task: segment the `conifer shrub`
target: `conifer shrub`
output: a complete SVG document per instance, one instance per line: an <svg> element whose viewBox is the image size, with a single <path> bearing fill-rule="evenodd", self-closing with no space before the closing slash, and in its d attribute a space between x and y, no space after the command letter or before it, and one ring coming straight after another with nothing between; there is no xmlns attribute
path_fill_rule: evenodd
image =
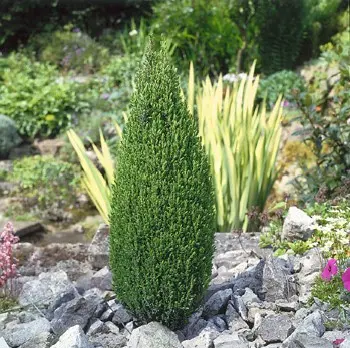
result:
<svg viewBox="0 0 350 348"><path fill-rule="evenodd" d="M181 94L179 79L173 66L169 63L164 45L156 51L151 41L148 46L136 79L135 91L131 101L130 114L118 152L118 162L112 194L110 222L110 260L113 277L113 282L118 299L142 322L158 321L173 329L179 328L199 305L210 280L214 246L215 206L213 187L208 160L202 147L195 120L190 115Z"/></svg>

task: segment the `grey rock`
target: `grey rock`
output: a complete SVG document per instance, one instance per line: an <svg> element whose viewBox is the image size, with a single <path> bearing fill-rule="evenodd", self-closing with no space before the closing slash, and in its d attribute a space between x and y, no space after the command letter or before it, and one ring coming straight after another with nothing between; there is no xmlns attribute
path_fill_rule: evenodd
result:
<svg viewBox="0 0 350 348"><path fill-rule="evenodd" d="M47 307L55 301L59 297L63 297L67 294L76 292L73 284L68 278L67 274L62 271L51 273L41 273L37 279L29 281L24 284L21 292L19 296L19 304L22 306L27 306L33 304L39 307L45 306Z"/></svg>
<svg viewBox="0 0 350 348"><path fill-rule="evenodd" d="M130 339L128 343L128 348L183 348L176 334L171 331L159 323L155 322L151 322L136 329L131 333Z"/></svg>
<svg viewBox="0 0 350 348"><path fill-rule="evenodd" d="M233 301L234 307L244 321L247 321L248 319L248 310L246 306L243 301L243 300L240 296L234 295L233 297Z"/></svg>
<svg viewBox="0 0 350 348"><path fill-rule="evenodd" d="M258 332L263 340L268 343L272 343L283 342L286 338L290 336L294 330L293 324L290 318L286 315L281 315L277 315L271 316L264 318L262 318L260 326Z"/></svg>
<svg viewBox="0 0 350 348"><path fill-rule="evenodd" d="M184 348L212 348L213 344L213 342L219 335L218 331L210 329L211 328L206 328L197 336L190 340L183 341L182 344Z"/></svg>
<svg viewBox="0 0 350 348"><path fill-rule="evenodd" d="M249 348L249 346L248 342L245 342L239 337L237 333L223 333L214 340L214 348Z"/></svg>
<svg viewBox="0 0 350 348"><path fill-rule="evenodd" d="M350 348L350 333L346 339L345 337L345 340L341 343L339 348Z"/></svg>
<svg viewBox="0 0 350 348"><path fill-rule="evenodd" d="M93 335L100 333L106 333L108 332L108 328L105 324L105 323L99 320L95 320L90 326L87 332L87 334L88 336Z"/></svg>
<svg viewBox="0 0 350 348"><path fill-rule="evenodd" d="M94 274L91 280L92 280L92 284L93 286L102 290L112 290L112 275L110 271L107 266L106 266Z"/></svg>
<svg viewBox="0 0 350 348"><path fill-rule="evenodd" d="M284 222L281 236L282 240L292 241L299 240L305 240L309 239L314 231L313 223L314 225L314 220L310 217L304 212L296 207L290 207Z"/></svg>
<svg viewBox="0 0 350 348"><path fill-rule="evenodd" d="M98 304L94 301L89 301L81 296L80 298L76 298L64 304L60 307L54 312L54 318L51 322L52 327L53 331L56 335L61 335L68 329L73 326L79 325L83 330L87 324L89 320L92 316Z"/></svg>
<svg viewBox="0 0 350 348"><path fill-rule="evenodd" d="M228 280L220 281L219 277L218 277L214 279L214 282L212 282L207 290L207 291L204 298L204 302L208 301L208 299L216 293L223 290L232 289L233 287L233 278L230 280Z"/></svg>
<svg viewBox="0 0 350 348"><path fill-rule="evenodd" d="M280 299L288 299L292 296L296 295L297 291L294 277L291 275L292 269L291 271L292 266L288 264L288 262L282 259L268 258L265 264L263 272L263 286L265 293L265 300L270 302L274 302Z"/></svg>
<svg viewBox="0 0 350 348"><path fill-rule="evenodd" d="M44 332L49 332L51 328L50 324L48 320L44 318L40 318L28 323L14 323L14 325L8 326L6 328L2 333L5 340L11 347L17 347L23 344L32 339L38 335Z"/></svg>
<svg viewBox="0 0 350 348"><path fill-rule="evenodd" d="M95 347L102 348L121 348L126 346L127 340L123 335L116 335L112 333L101 333L103 334L98 334L90 337L89 340L90 338L91 343L93 343Z"/></svg>
<svg viewBox="0 0 350 348"><path fill-rule="evenodd" d="M245 291L244 295L241 296L242 299L244 303L247 307L251 304L254 303L260 303L261 301L257 295L249 288L246 288Z"/></svg>
<svg viewBox="0 0 350 348"><path fill-rule="evenodd" d="M7 344L3 337L0 337L0 348L10 348Z"/></svg>
<svg viewBox="0 0 350 348"><path fill-rule="evenodd" d="M319 347L326 348L333 348L333 344L329 341L323 338L313 336L306 333L297 333L287 347L290 348L321 348Z"/></svg>
<svg viewBox="0 0 350 348"><path fill-rule="evenodd" d="M103 313L100 318L100 320L105 322L111 320L114 314L112 310L108 308L109 309L106 309Z"/></svg>
<svg viewBox="0 0 350 348"><path fill-rule="evenodd" d="M98 229L90 245L88 251L89 253L88 260L94 269L101 269L109 264L109 226L105 224L101 224Z"/></svg>
<svg viewBox="0 0 350 348"><path fill-rule="evenodd" d="M211 326L213 325L213 328L219 332L222 332L228 329L226 322L222 317L218 316L214 316L208 320L208 325Z"/></svg>
<svg viewBox="0 0 350 348"><path fill-rule="evenodd" d="M219 291L218 292L211 296L205 304L203 310L203 316L206 317L210 317L218 314L225 311L228 303L232 295L232 289L228 289Z"/></svg>
<svg viewBox="0 0 350 348"><path fill-rule="evenodd" d="M119 325L117 324L122 325L128 323L128 322L132 321L132 317L129 313L123 306L122 304L117 304L115 309L114 310L114 314L112 320L113 323Z"/></svg>
<svg viewBox="0 0 350 348"><path fill-rule="evenodd" d="M296 336L300 334L304 334L311 337L321 337L325 332L324 319L324 315L318 310L305 317L303 320L297 327L295 331L284 341L282 347L290 347L293 343Z"/></svg>
<svg viewBox="0 0 350 348"><path fill-rule="evenodd" d="M262 283L264 267L266 262L262 259L256 265L249 268L245 271L237 275L233 282L233 289L234 293L244 293L245 288L250 288L254 293L259 294L262 290Z"/></svg>
<svg viewBox="0 0 350 348"><path fill-rule="evenodd" d="M231 300L228 304L227 309L225 314L226 320L228 327L232 332L241 330L242 329L248 329L249 327L247 323L243 320L236 310L232 301Z"/></svg>
<svg viewBox="0 0 350 348"><path fill-rule="evenodd" d="M83 331L79 325L75 325L75 326L69 328L64 334L60 336L59 340L56 344L51 347L53 348L93 348L93 346L88 340L86 336Z"/></svg>
<svg viewBox="0 0 350 348"><path fill-rule="evenodd" d="M48 332L43 332L29 340L27 342L20 346L20 348L47 348L51 347L53 338L51 334Z"/></svg>
<svg viewBox="0 0 350 348"><path fill-rule="evenodd" d="M107 326L108 332L118 335L120 331L117 325L116 326L113 322L109 321L105 323L106 328ZM131 328L131 330L130 333L132 330ZM129 328L130 330L130 327Z"/></svg>
<svg viewBox="0 0 350 348"><path fill-rule="evenodd" d="M298 301L298 296L294 295L296 296L292 296L289 301L283 300L278 300L275 302L278 309L282 310L280 311L291 312L295 312L300 308L300 304Z"/></svg>

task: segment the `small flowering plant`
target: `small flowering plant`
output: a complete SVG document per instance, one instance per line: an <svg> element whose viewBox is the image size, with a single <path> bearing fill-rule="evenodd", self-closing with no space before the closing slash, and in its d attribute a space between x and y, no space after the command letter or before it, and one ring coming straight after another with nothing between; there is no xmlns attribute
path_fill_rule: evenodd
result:
<svg viewBox="0 0 350 348"><path fill-rule="evenodd" d="M0 235L0 285L1 297L0 295L1 302L7 301L12 298L13 292L13 279L18 275L17 270L17 266L18 262L13 253L13 246L20 240L14 233L14 227L12 223L8 222L4 227Z"/></svg>

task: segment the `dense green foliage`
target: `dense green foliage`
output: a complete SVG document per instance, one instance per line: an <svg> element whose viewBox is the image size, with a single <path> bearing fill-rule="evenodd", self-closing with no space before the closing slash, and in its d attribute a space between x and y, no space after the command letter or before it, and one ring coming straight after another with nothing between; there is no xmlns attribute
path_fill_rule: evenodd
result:
<svg viewBox="0 0 350 348"><path fill-rule="evenodd" d="M349 69L350 59L349 53L350 45L347 30L334 38L333 42L324 46L320 61L320 70L315 72L306 92L296 96L301 116L299 119L303 126L302 132L306 143L310 145L317 160L316 165L310 168L305 168L304 175L296 183L305 201L312 199L322 186L330 192L342 185L342 181L348 177L350 168L350 121L349 117L350 111L350 73Z"/></svg>
<svg viewBox="0 0 350 348"><path fill-rule="evenodd" d="M109 61L109 52L108 48L102 46L89 36L78 28L74 28L73 25L66 25L63 30L58 30L52 33L48 33L32 38L27 49L34 51L41 61L56 65L65 71L69 70L73 70L78 73L89 73L98 70Z"/></svg>
<svg viewBox="0 0 350 348"><path fill-rule="evenodd" d="M11 149L16 146L20 144L21 140L17 132L16 126L13 120L12 120L6 116L0 114L0 158L2 158L7 157Z"/></svg>
<svg viewBox="0 0 350 348"><path fill-rule="evenodd" d="M31 137L40 136L50 136L55 135L70 125L73 114L81 111L88 106L78 93L79 84L69 80L60 77L55 67L49 65L44 63L34 62L22 55L18 54L13 54L2 64L6 67L0 70L0 113L7 115L15 121L20 134Z"/></svg>
<svg viewBox="0 0 350 348"><path fill-rule="evenodd" d="M295 93L299 93L305 91L305 82L301 76L296 73L292 71L283 70L278 72L271 75L265 79L262 79L259 86L258 95L261 99L266 98L267 104L270 108L277 99L279 95L283 95L284 101L291 102L295 101Z"/></svg>
<svg viewBox="0 0 350 348"><path fill-rule="evenodd" d="M183 71L187 71L190 61L193 61L197 69L204 76L208 73L217 73L228 70L237 53L240 42L238 29L230 18L226 0L168 0L158 2L154 7L154 29L156 33L163 34L172 41L175 46L175 60L176 66L182 67Z"/></svg>
<svg viewBox="0 0 350 348"><path fill-rule="evenodd" d="M303 37L306 19L306 15L305 0L296 1L282 0L277 1L273 0L262 0L258 2L257 19L259 27L259 50L261 61L262 71L267 74L282 70L290 70L294 68L297 59L299 55Z"/></svg>
<svg viewBox="0 0 350 348"><path fill-rule="evenodd" d="M22 197L32 198L35 199L40 207L46 209L54 206L68 206L73 203L77 194L80 184L80 169L78 166L56 159L52 156L34 156L16 160L14 163L13 172L8 176L8 180L19 183L19 187Z"/></svg>
<svg viewBox="0 0 350 348"><path fill-rule="evenodd" d="M136 79L136 87L132 98L130 114L118 153L118 161L111 205L110 226L110 259L114 284L118 299L142 322L158 321L174 329L182 325L199 304L210 281L211 265L214 248L214 238L215 218L213 184L211 179L208 160L201 145L195 121L191 118L181 95L179 80L176 71L169 63L163 46L158 53L150 44L146 52L144 61Z"/></svg>

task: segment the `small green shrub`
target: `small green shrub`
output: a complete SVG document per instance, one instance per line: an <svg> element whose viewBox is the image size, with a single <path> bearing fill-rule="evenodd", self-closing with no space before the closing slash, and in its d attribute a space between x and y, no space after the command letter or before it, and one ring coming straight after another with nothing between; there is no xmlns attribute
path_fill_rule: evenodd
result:
<svg viewBox="0 0 350 348"><path fill-rule="evenodd" d="M278 72L271 75L265 79L262 79L259 86L258 95L261 99L266 98L267 106L272 107L274 102L275 102L280 94L281 94L286 102L290 103L295 101L295 93L300 93L305 91L305 82L301 76L296 73L292 71L283 70L283 71Z"/></svg>
<svg viewBox="0 0 350 348"><path fill-rule="evenodd" d="M77 28L73 28L73 25L66 25L62 30L58 30L52 33L51 32L44 35L40 35L32 39L29 44L29 48L35 51L41 61L59 66L61 68L66 71L73 70L78 73L90 73L100 69L103 66L109 61L109 50L99 44L93 39L85 33L81 32L81 30Z"/></svg>
<svg viewBox="0 0 350 348"><path fill-rule="evenodd" d="M90 106L79 92L80 87L78 83L60 78L56 69L52 66L32 61L28 58L22 55L11 55L8 59L8 68L4 69L0 77L0 113L5 114L15 121L17 127L20 134L30 137L41 136L52 136L57 134L69 126L73 115L80 112Z"/></svg>
<svg viewBox="0 0 350 348"><path fill-rule="evenodd" d="M16 126L13 120L12 120L6 116L0 114L0 158L5 158L9 155L10 150L21 143L21 140L17 132Z"/></svg>
<svg viewBox="0 0 350 348"><path fill-rule="evenodd" d="M66 207L75 202L80 185L80 167L55 158L52 156L33 156L31 157L25 157L14 162L13 171L8 178L12 181L19 183L19 190L23 197L33 198L37 200L39 207L46 209L53 205L64 206Z"/></svg>
<svg viewBox="0 0 350 348"><path fill-rule="evenodd" d="M151 44L148 48L141 68L137 76L135 92L132 98L130 112L118 153L118 161L112 195L110 222L110 259L114 285L118 298L141 322L158 321L172 328L179 328L199 305L210 280L213 253L214 249L215 203L209 164L200 142L196 123L189 113L181 95L179 80L175 70L169 63L163 46L160 52L154 50Z"/></svg>

